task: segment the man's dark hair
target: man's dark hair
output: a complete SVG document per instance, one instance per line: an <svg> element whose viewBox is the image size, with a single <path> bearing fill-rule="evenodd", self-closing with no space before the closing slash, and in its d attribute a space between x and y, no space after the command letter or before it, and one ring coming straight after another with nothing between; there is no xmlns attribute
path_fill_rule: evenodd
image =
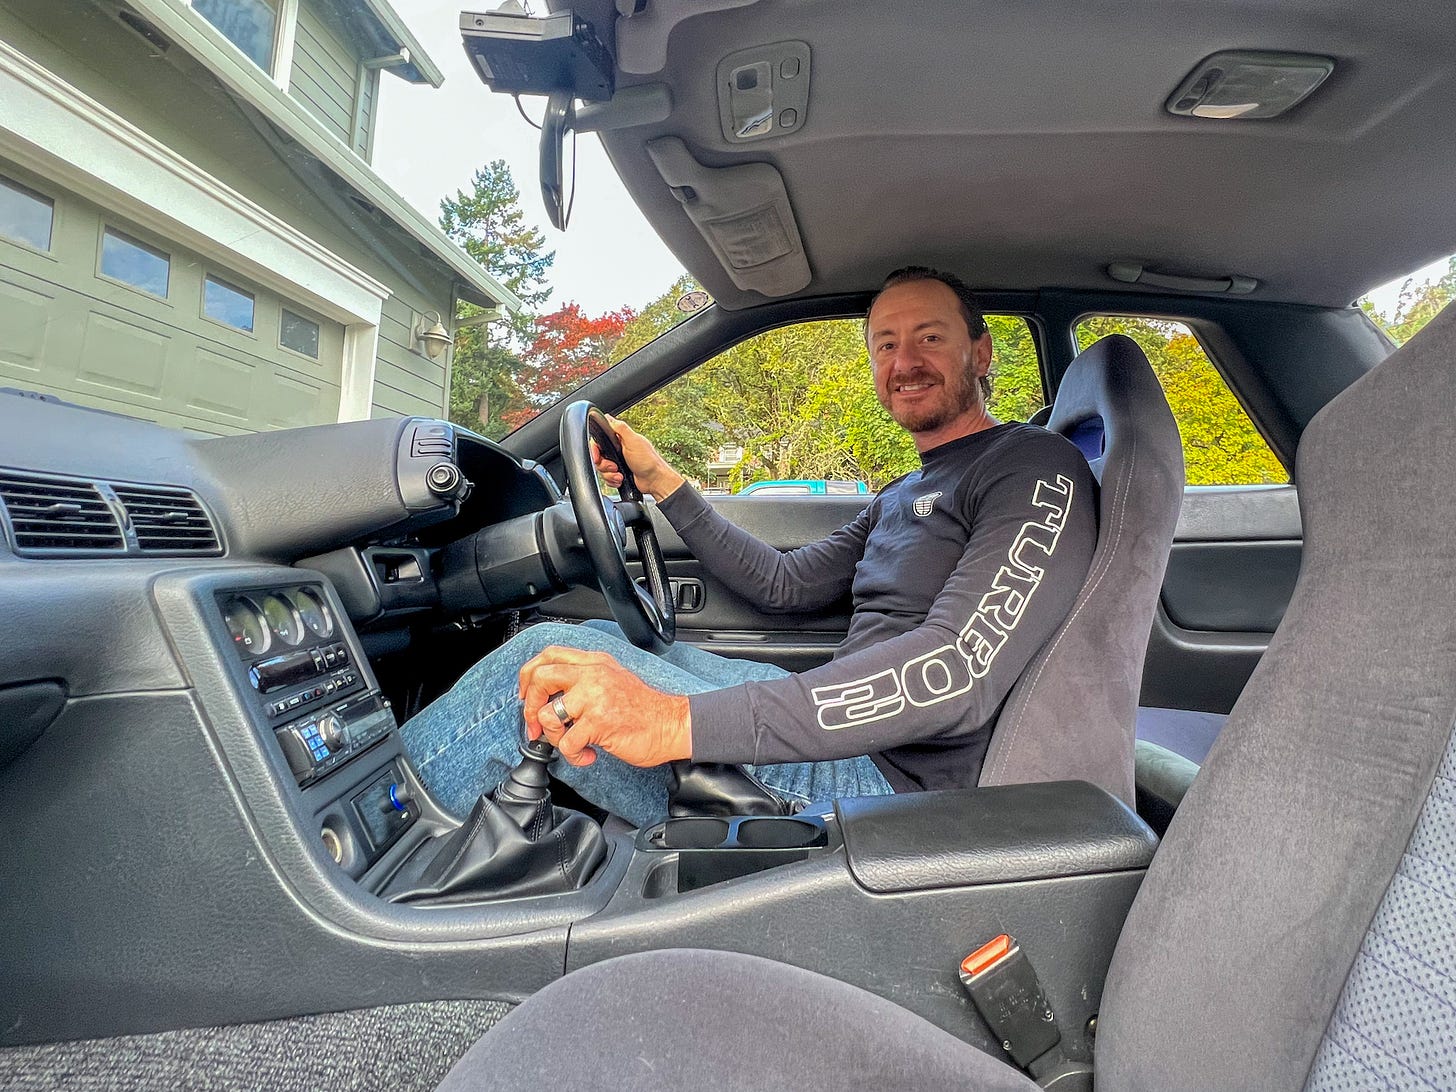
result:
<svg viewBox="0 0 1456 1092"><path fill-rule="evenodd" d="M864 337L868 339L869 313L881 294L888 289L905 284L923 281L938 281L953 291L960 304L962 315L972 338L977 340L988 332L988 326L978 300L964 281L954 274L944 272L925 266L912 265L903 267L888 274L870 302L864 322ZM987 399L991 398L992 386L990 375L979 377L983 396Z"/></svg>

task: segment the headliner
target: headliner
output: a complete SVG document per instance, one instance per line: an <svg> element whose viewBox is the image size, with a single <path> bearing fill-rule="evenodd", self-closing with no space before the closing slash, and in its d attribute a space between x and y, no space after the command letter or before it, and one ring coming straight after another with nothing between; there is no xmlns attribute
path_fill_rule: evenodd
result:
<svg viewBox="0 0 1456 1092"><path fill-rule="evenodd" d="M1342 307L1371 287L1456 251L1456 23L1445 0L1414 0L1391 9L1359 0L1136 0L1098 5L1022 0L999 4L936 0L896 5L849 0L749 0L733 10L711 10L740 0L652 0L647 13L693 12L672 29L662 72L618 75L618 86L665 81L675 105L665 122L604 133L603 143L634 200L675 254L724 307L749 307L767 297L734 286L643 150L652 137L678 135L705 166L767 161L782 172L813 278L796 296L873 288L888 269L914 261L955 269L980 289L1122 288L1104 273L1111 260L1138 259L1161 271L1257 277L1252 298ZM1336 71L1314 95L1282 119L1237 122L1172 117L1163 102L1197 61L1226 48L1320 53L1335 58ZM714 86L717 61L740 48L798 39L812 46L812 84L805 122L798 132L748 145L729 145L721 135ZM612 0L581 0L576 7L620 53L646 24L615 26Z"/></svg>

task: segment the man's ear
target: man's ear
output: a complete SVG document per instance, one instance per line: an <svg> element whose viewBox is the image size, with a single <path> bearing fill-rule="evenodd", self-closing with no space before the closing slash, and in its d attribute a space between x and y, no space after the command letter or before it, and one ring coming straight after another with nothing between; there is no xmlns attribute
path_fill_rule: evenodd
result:
<svg viewBox="0 0 1456 1092"><path fill-rule="evenodd" d="M988 374L992 362L993 352L993 337L988 329L980 338L974 340L972 344L972 373L977 377L982 377Z"/></svg>

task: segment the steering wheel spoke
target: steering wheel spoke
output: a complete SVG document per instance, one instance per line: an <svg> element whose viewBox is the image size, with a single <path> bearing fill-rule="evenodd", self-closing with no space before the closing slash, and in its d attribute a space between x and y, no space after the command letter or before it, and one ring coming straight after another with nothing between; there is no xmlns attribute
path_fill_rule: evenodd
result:
<svg viewBox="0 0 1456 1092"><path fill-rule="evenodd" d="M675 614L665 562L649 514L604 412L585 400L569 404L561 419L559 441L568 483L569 496L583 541L611 613L632 643L659 652L671 645L675 635ZM592 457L592 443L621 469L624 479L615 502L601 494ZM648 582L645 590L632 579L627 566L626 541L630 529Z"/></svg>
<svg viewBox="0 0 1456 1092"><path fill-rule="evenodd" d="M630 528L651 527L651 519L645 503L638 501L619 501L615 502L616 512L626 526Z"/></svg>

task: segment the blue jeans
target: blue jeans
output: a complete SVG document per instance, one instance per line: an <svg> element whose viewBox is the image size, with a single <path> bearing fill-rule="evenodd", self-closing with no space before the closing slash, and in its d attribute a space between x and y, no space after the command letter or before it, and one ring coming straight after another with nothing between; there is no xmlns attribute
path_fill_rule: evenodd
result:
<svg viewBox="0 0 1456 1092"><path fill-rule="evenodd" d="M649 685L674 694L693 694L750 681L778 678L787 673L774 665L722 657L679 643L661 657L631 645L613 622L590 622L583 625L544 623L529 627L473 665L451 689L401 727L404 744L426 786L449 811L466 815L479 795L498 784L519 759L518 747L525 736L518 682L520 667L550 644L608 652ZM667 814L668 773L665 767L637 768L598 749L597 762L581 768L556 760L550 772L588 801L642 827L662 820ZM747 767L776 794L796 804L853 796L885 795L893 791L868 756L838 760L753 766Z"/></svg>

